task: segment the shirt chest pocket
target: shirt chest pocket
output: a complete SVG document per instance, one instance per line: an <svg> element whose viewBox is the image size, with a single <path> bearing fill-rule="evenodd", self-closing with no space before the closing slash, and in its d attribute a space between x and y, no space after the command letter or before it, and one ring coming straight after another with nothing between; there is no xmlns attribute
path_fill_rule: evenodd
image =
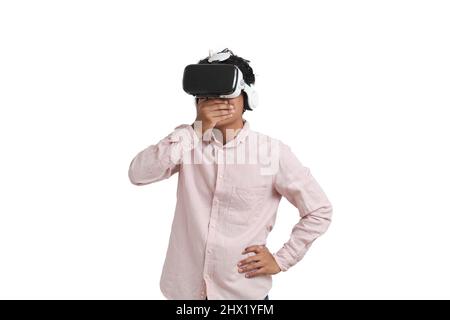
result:
<svg viewBox="0 0 450 320"><path fill-rule="evenodd" d="M228 204L227 219L230 223L240 225L247 225L253 222L261 213L261 207L269 194L269 185L260 185L262 186L243 187L233 186L231 192Z"/></svg>

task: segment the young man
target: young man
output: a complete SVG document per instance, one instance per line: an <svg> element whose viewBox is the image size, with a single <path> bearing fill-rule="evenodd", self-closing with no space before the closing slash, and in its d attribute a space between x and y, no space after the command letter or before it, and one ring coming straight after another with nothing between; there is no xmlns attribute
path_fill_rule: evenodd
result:
<svg viewBox="0 0 450 320"><path fill-rule="evenodd" d="M249 129L249 123L242 115L247 110L251 110L247 93L243 91L237 98L196 98L197 112L196 121L192 124L183 124L157 143L149 146L136 155L129 167L129 178L134 185L145 185L166 179L178 172L177 203L168 248L160 283L161 292L169 299L268 299L268 293L272 285L272 275L287 270L301 260L315 239L326 231L331 221L332 206L307 167L303 166L285 143ZM300 217L287 242L279 250L272 254L265 245L267 237L274 226L279 202L283 196L298 209ZM255 77L248 61L226 49L219 54L229 53L226 60L202 59L199 64L216 63L233 64L239 68L247 85L254 85Z"/></svg>

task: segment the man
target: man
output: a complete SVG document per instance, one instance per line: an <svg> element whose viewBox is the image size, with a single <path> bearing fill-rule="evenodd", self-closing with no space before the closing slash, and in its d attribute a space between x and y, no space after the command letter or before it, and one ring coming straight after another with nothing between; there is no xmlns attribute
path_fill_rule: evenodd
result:
<svg viewBox="0 0 450 320"><path fill-rule="evenodd" d="M332 207L326 196L307 168L302 165L286 144L250 129L249 123L242 115L247 110L251 110L247 93L243 91L236 98L196 98L197 116L194 123L180 125L166 137L137 154L129 165L129 178L134 185L144 185L160 181L178 173L177 202L168 248L160 283L161 292L169 299L268 299L268 293L272 285L272 275L285 271L300 261L315 239L326 231L331 221ZM283 196L298 209L300 218L293 228L289 239L279 250L272 254L266 246L266 239L274 225L280 200ZM216 63L232 64L240 68L246 85L254 85L255 77L248 61L226 49L219 53L223 59L205 58L199 64Z"/></svg>

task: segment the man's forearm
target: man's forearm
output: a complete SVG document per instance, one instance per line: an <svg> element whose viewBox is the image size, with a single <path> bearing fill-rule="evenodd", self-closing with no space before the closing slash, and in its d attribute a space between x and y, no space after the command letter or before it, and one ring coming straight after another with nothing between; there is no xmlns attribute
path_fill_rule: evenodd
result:
<svg viewBox="0 0 450 320"><path fill-rule="evenodd" d="M332 207L329 203L325 205L301 218L299 222L293 227L290 239L273 255L275 259L282 271L286 271L301 260L304 256L313 242L327 230L331 222L332 212Z"/></svg>

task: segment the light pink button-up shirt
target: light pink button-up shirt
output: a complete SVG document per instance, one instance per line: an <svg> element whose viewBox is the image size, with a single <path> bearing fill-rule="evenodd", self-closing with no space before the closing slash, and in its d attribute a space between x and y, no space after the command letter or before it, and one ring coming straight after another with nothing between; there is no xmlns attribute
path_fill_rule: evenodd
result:
<svg viewBox="0 0 450 320"><path fill-rule="evenodd" d="M165 179L178 172L177 203L167 253L160 282L161 292L169 299L228 299L263 299L268 293L272 285L272 276L268 275L246 278L244 273L238 273L237 262L253 254L241 255L244 248L251 245L264 244L274 225L280 200L283 195L298 209L300 218L292 230L289 240L273 256L283 272L300 261L314 240L326 231L331 220L332 206L319 185L310 173L309 169L302 165L287 145L278 140L251 130L248 121L244 120L244 125L235 137L224 145L210 129L202 137L188 124L180 125L171 133L156 144L151 145L136 155L129 167L129 178L134 185L144 185Z"/></svg>

